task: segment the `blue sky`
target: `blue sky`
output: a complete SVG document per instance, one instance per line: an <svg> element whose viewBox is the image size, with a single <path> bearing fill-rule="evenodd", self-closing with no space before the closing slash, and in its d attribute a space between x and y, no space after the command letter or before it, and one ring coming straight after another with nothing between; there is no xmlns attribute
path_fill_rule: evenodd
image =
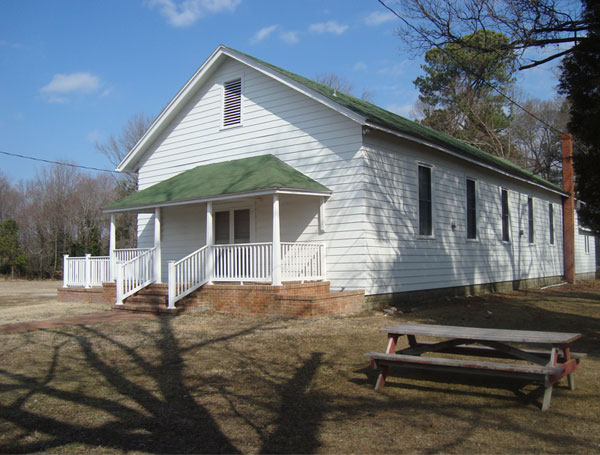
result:
<svg viewBox="0 0 600 455"><path fill-rule="evenodd" d="M311 78L326 72L334 72L352 82L356 96L368 89L375 104L411 118L411 108L418 96L412 81L420 74L421 56L415 55L395 36L396 20L375 0L107 0L97 1L75 0L0 0L0 151L27 155L49 160L68 161L91 167L112 168L107 159L96 151L94 143L105 141L110 134L117 135L132 114L143 113L155 117L219 44L224 44L289 70ZM555 96L556 77L550 67L531 70L519 77L518 85L523 95L547 99ZM1 170L12 182L30 178L44 165L0 154Z"/></svg>

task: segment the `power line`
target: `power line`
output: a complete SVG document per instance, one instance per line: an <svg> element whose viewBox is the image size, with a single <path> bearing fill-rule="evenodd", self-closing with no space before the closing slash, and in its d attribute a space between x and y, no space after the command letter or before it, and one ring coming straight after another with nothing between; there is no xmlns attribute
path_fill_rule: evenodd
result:
<svg viewBox="0 0 600 455"><path fill-rule="evenodd" d="M112 173L118 173L117 171L113 170L98 168L79 165L68 163L44 159L20 154L12 153L7 152L0 150L0 154L8 155L9 156L16 157L29 160L54 164L76 168Z"/></svg>
<svg viewBox="0 0 600 455"><path fill-rule="evenodd" d="M495 86L487 81L480 75L470 69L460 65L463 70L478 78L486 85L508 101L539 122L556 132L562 135L567 134L555 127L531 112L516 101L511 98ZM396 11L385 3L384 0L378 0L378 2L409 27L419 33L417 29ZM455 60L448 52L448 51L440 46L436 47L452 60Z"/></svg>

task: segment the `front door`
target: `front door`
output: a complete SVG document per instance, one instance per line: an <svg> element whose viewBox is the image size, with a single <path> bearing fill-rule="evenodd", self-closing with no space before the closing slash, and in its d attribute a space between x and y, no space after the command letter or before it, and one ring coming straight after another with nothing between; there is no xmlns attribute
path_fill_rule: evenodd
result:
<svg viewBox="0 0 600 455"><path fill-rule="evenodd" d="M250 243L250 209L240 209L236 210L220 211L215 212L215 244L229 244Z"/></svg>
<svg viewBox="0 0 600 455"><path fill-rule="evenodd" d="M236 209L238 210L219 211L215 212L215 242L217 245L230 244L247 244L251 242L250 225L250 209ZM216 275L225 278L236 277L242 281L247 275L248 269L248 252L244 249L228 247L227 250L217 251L215 258Z"/></svg>

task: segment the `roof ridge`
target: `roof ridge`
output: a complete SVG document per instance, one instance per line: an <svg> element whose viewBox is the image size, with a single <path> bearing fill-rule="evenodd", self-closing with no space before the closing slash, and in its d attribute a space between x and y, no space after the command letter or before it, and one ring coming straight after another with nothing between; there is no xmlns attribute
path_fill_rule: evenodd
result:
<svg viewBox="0 0 600 455"><path fill-rule="evenodd" d="M256 62L326 97L337 104L358 114L377 125L431 142L439 146L448 147L453 151L493 166L511 174L533 181L550 189L564 193L563 188L529 171L506 159L483 151L478 148L459 139L382 108L370 102L341 91L335 90L330 87L306 77L282 68L231 47L222 45L225 48L251 59Z"/></svg>

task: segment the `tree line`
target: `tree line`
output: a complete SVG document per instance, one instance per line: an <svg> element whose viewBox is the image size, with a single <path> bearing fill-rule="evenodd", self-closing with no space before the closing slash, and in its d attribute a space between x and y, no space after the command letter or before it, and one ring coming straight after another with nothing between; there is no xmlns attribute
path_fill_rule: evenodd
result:
<svg viewBox="0 0 600 455"><path fill-rule="evenodd" d="M109 224L110 216L102 212L102 207L137 190L137 175L91 174L73 167L55 164L40 169L32 179L12 183L0 170L0 273L13 277L58 278L62 277L63 255L78 256L89 254L96 256L109 255ZM106 156L110 163L115 167L145 132L151 122L149 117L143 114L137 114L130 119L118 137L110 136L105 144L96 144L97 150ZM116 216L116 248L136 247L136 215L127 213Z"/></svg>
<svg viewBox="0 0 600 455"><path fill-rule="evenodd" d="M68 166L53 165L41 169L33 178L13 184L4 174L0 174L0 272L13 276L26 276L42 278L55 278L61 275L63 254L81 256L87 253L95 255L108 254L108 237L106 217L101 211L102 207L115 199L116 193L115 179L108 175L90 175Z"/></svg>

